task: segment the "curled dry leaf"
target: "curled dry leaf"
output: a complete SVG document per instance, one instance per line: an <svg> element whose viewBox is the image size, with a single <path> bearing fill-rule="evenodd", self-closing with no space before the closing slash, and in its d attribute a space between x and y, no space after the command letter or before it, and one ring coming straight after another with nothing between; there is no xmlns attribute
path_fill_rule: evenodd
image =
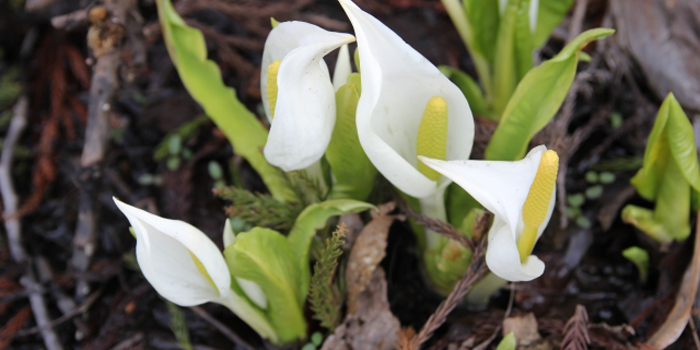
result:
<svg viewBox="0 0 700 350"><path fill-rule="evenodd" d="M387 240L389 229L395 219L399 218L403 221L403 216L386 215L395 208L395 204L391 202L378 207L379 212L372 212L372 221L368 223L358 236L349 255L345 277L348 291L347 299L348 303L348 315L357 313L359 305L359 299L370 281L375 270L386 254L385 251L387 244Z"/></svg>
<svg viewBox="0 0 700 350"><path fill-rule="evenodd" d="M391 312L387 298L387 284L383 269L379 267L374 270L371 279L366 287L358 296L356 300L356 309L354 314L348 314L344 321L326 341L323 345L322 350L362 350L367 349L388 350L397 348L400 325L399 321Z"/></svg>
<svg viewBox="0 0 700 350"><path fill-rule="evenodd" d="M512 332L515 336L517 346L528 346L538 342L542 339L538 331L538 323L533 313L529 313L523 316L508 317L503 322L503 328L502 332L504 337Z"/></svg>
<svg viewBox="0 0 700 350"><path fill-rule="evenodd" d="M387 297L387 284L384 271L378 266L385 255L389 228L395 219L404 219L400 216L386 215L394 209L394 202L378 206L379 211L372 213L372 220L360 233L355 242L349 256L345 277L348 291L348 313L344 321L326 341L323 345L322 350L351 350L370 349L389 350L397 347L400 324L398 320L391 312Z"/></svg>
<svg viewBox="0 0 700 350"><path fill-rule="evenodd" d="M693 255L689 265L683 277L676 299L676 301L665 321L647 341L644 345L650 349L664 349L675 342L683 332L688 322L691 312L700 280L700 240L698 236L700 233L700 225L697 225L695 233Z"/></svg>

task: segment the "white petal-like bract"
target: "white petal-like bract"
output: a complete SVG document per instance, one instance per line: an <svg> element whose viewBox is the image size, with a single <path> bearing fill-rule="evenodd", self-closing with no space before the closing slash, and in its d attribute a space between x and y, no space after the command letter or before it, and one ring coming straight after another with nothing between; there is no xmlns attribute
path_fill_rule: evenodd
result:
<svg viewBox="0 0 700 350"><path fill-rule="evenodd" d="M325 55L343 45L355 41L352 35L327 31L317 26L302 22L283 22L276 26L270 33L265 44L263 55L261 73L261 89L264 109L271 124L270 133L263 153L270 163L288 171L306 168L321 158L330 140L335 121L335 93L326 64L322 59ZM267 94L267 69L274 61L281 61L277 75L277 97L275 110L271 112Z"/></svg>
<svg viewBox="0 0 700 350"><path fill-rule="evenodd" d="M546 150L546 146L538 146L531 150L523 160L513 162L472 160L460 161L444 161L420 157L421 161L456 183L463 188L475 199L495 215L494 221L489 232L489 242L486 261L490 269L499 277L512 281L528 281L540 276L544 270L544 264L536 257L532 255L522 264L517 244L524 227L522 216L523 206L536 175L542 155ZM538 229L536 238L540 237L551 217L557 192L553 190L545 219Z"/></svg>
<svg viewBox="0 0 700 350"><path fill-rule="evenodd" d="M428 101L435 96L440 96L446 100L448 108L447 160L467 159L471 151L474 134L474 122L468 103L459 88L451 82L430 62L406 43L395 33L375 18L362 10L349 0L339 0L354 28L358 46L361 69L362 92L357 108L356 121L361 145L376 168L395 186L410 196L422 198L432 195L437 189L437 184L417 170L416 143L419 126Z"/></svg>

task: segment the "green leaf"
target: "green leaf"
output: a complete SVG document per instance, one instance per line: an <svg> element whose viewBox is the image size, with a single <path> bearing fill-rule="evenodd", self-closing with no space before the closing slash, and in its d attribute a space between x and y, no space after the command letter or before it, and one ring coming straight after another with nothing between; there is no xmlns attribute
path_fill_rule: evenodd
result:
<svg viewBox="0 0 700 350"><path fill-rule="evenodd" d="M552 32L566 16L573 3L573 0L539 0L539 6L537 20L534 37L534 46L537 47L544 45L550 36Z"/></svg>
<svg viewBox="0 0 700 350"><path fill-rule="evenodd" d="M480 115L486 115L487 111L487 106L485 98L480 87L470 76L458 69L445 65L439 67L440 71L459 87L466 98L473 113Z"/></svg>
<svg viewBox="0 0 700 350"><path fill-rule="evenodd" d="M459 0L442 0L443 5L455 26L461 38L465 44L469 52L483 87L486 94L490 96L492 81L490 65L488 60L476 45L472 25L466 13L464 7Z"/></svg>
<svg viewBox="0 0 700 350"><path fill-rule="evenodd" d="M515 350L516 345L516 341L515 336L513 332L510 332L509 334L505 336L499 344L496 350Z"/></svg>
<svg viewBox="0 0 700 350"><path fill-rule="evenodd" d="M499 25L497 38L495 43L496 49L494 68L494 84L492 109L496 119L500 118L519 81L533 67L532 56L533 47L528 15L530 0L508 0L507 4Z"/></svg>
<svg viewBox="0 0 700 350"><path fill-rule="evenodd" d="M306 324L303 312L303 305L298 297L299 271L295 262L295 256L286 238L277 231L257 227L247 232L239 233L236 237L235 243L225 249L224 254L229 270L233 276L246 279L257 283L262 289L268 301L268 306L265 311L281 342L286 343L305 338L306 334Z"/></svg>
<svg viewBox="0 0 700 350"><path fill-rule="evenodd" d="M457 227L461 225L464 219L473 208L483 208L470 194L454 182L447 187L446 192L445 204L449 223Z"/></svg>
<svg viewBox="0 0 700 350"><path fill-rule="evenodd" d="M485 153L485 158L491 160L515 160L523 158L531 138L548 123L560 107L566 96L575 76L578 59L578 53L588 42L611 35L615 30L603 28L599 28L583 32L569 44L556 56L529 71L519 84L507 104L500 122L491 139Z"/></svg>
<svg viewBox="0 0 700 350"><path fill-rule="evenodd" d="M641 230L654 240L661 243L667 243L672 241L673 237L668 232L662 223L658 221L654 218L654 211L633 205L626 205L621 214L623 222L634 225L636 227Z"/></svg>
<svg viewBox="0 0 700 350"><path fill-rule="evenodd" d="M625 258L629 260L637 267L639 274L640 281L643 283L647 282L649 267L649 255L647 251L637 246L633 246L624 250L622 254Z"/></svg>
<svg viewBox="0 0 700 350"><path fill-rule="evenodd" d="M653 128L648 140L644 156L643 166L632 179L632 183L643 197L652 201L657 198L660 185L663 180L663 175L666 171L665 166L669 160L675 161L684 178L696 191L700 191L700 167L698 163L694 134L691 123L672 93L670 93L662 104L657 115Z"/></svg>
<svg viewBox="0 0 700 350"><path fill-rule="evenodd" d="M187 25L177 13L169 0L157 0L156 3L167 49L184 85L195 100L202 106L206 113L216 124L231 142L236 153L244 157L260 175L274 197L280 200L295 201L294 194L289 188L282 171L267 162L261 151L266 142L267 132L263 126L251 112L237 99L234 89L224 85L218 66L214 62L207 59L207 51L203 35L200 31Z"/></svg>
<svg viewBox="0 0 700 350"><path fill-rule="evenodd" d="M496 42L500 19L499 5L497 1L471 0L463 0L465 14L474 30L473 34L474 50L480 52L490 64L493 64L495 57L495 45L492 44Z"/></svg>
<svg viewBox="0 0 700 350"><path fill-rule="evenodd" d="M323 228L330 217L344 214L352 212L357 212L376 207L371 204L355 200L345 199L339 200L330 200L323 202L310 205L304 209L298 217L288 237L289 243L295 256L295 266L299 267L300 275L300 281L299 285L300 291L300 303L303 303L307 296L310 278L309 257L310 244L318 229Z"/></svg>
<svg viewBox="0 0 700 350"><path fill-rule="evenodd" d="M373 187L377 171L366 155L360 143L355 122L355 115L360 94L354 84L344 84L336 93L336 121L329 146L326 150L325 156L330 166L334 181L329 198L334 199L350 199L365 200L369 195Z"/></svg>
<svg viewBox="0 0 700 350"><path fill-rule="evenodd" d="M693 129L691 124L675 97L670 93L661 105L645 150L643 166L631 180L641 196L648 200L656 202L653 219L657 223L663 226L668 237L681 241L686 239L690 233L690 215L692 192L700 191L700 170ZM655 234L642 229L650 235Z"/></svg>
<svg viewBox="0 0 700 350"><path fill-rule="evenodd" d="M602 185L596 185L590 187L586 189L585 194L588 199L598 199L602 195L604 190Z"/></svg>

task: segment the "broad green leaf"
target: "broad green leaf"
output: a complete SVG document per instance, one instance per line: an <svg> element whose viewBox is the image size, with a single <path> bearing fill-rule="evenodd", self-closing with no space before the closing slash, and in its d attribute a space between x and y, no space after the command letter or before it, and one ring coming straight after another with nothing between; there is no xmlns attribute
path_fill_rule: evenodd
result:
<svg viewBox="0 0 700 350"><path fill-rule="evenodd" d="M622 255L633 263L637 268L639 273L640 281L644 284L647 280L649 268L649 255L647 251L637 246L634 246L623 250Z"/></svg>
<svg viewBox="0 0 700 350"><path fill-rule="evenodd" d="M486 115L487 111L487 105L482 91L478 84L468 75L460 70L446 65L439 66L440 71L459 87L465 96L469 104L471 111L475 114L482 115Z"/></svg>
<svg viewBox="0 0 700 350"><path fill-rule="evenodd" d="M623 222L633 225L645 233L654 240L660 243L667 243L672 241L673 237L668 232L662 223L658 221L654 218L655 212L649 209L636 206L631 204L625 206L621 214Z"/></svg>
<svg viewBox="0 0 700 350"><path fill-rule="evenodd" d="M495 59L495 44L499 26L500 16L498 1L470 0L463 0L465 14L474 30L474 49L482 54L488 62L492 65Z"/></svg>
<svg viewBox="0 0 700 350"><path fill-rule="evenodd" d="M326 150L325 156L330 165L334 181L330 195L330 199L350 199L365 200L369 195L373 187L377 171L366 155L359 141L355 119L357 105L360 95L357 88L354 84L344 84L336 93L336 121L329 146Z"/></svg>
<svg viewBox="0 0 700 350"><path fill-rule="evenodd" d="M611 35L615 30L604 28L598 28L582 33L570 43L556 56L529 71L518 85L504 110L502 118L489 143L485 153L485 158L491 160L515 160L523 158L531 138L548 123L560 107L566 96L575 76L579 52L588 42Z"/></svg>
<svg viewBox="0 0 700 350"><path fill-rule="evenodd" d="M537 20L534 37L534 46L537 47L544 45L550 36L552 32L566 16L573 3L573 0L539 0L539 6Z"/></svg>
<svg viewBox="0 0 700 350"><path fill-rule="evenodd" d="M340 199L338 200L330 200L323 202L310 205L299 215L293 227L288 236L288 240L295 257L295 265L300 271L299 295L302 305L306 297L308 290L310 278L309 255L310 244L318 229L323 228L330 217L336 216L352 212L357 212L369 209L375 207L371 204L355 200L347 199Z"/></svg>
<svg viewBox="0 0 700 350"><path fill-rule="evenodd" d="M490 65L488 60L480 50L476 46L472 25L466 13L464 7L459 0L441 0L447 12L469 52L483 87L486 95L490 95L492 87L492 81Z"/></svg>
<svg viewBox="0 0 700 350"><path fill-rule="evenodd" d="M515 336L513 332L510 332L509 334L504 337L497 347L496 350L515 350L516 346L516 341Z"/></svg>
<svg viewBox="0 0 700 350"><path fill-rule="evenodd" d="M255 282L262 288L268 301L268 306L265 311L279 337L280 343L288 343L306 337L306 324L303 312L303 303L299 303L298 288L300 281L299 271L295 262L295 256L286 238L277 231L256 227L249 231L238 234L234 243L225 249L224 253L231 275Z"/></svg>
<svg viewBox="0 0 700 350"><path fill-rule="evenodd" d="M233 145L234 151L244 157L261 176L274 198L284 201L295 201L294 193L289 187L281 170L269 164L264 157L261 150L266 143L267 131L258 120L237 98L234 90L224 84L218 67L214 62L207 59L207 51L203 35L200 31L187 25L177 13L169 0L157 0L156 3L166 45L170 56L184 85L192 96L203 108L206 114L212 119Z"/></svg>
<svg viewBox="0 0 700 350"><path fill-rule="evenodd" d="M498 33L495 44L496 48L494 67L494 84L492 109L496 118L500 117L521 78L532 68L532 35L529 28L529 15L528 15L530 0L508 0L499 24Z"/></svg>

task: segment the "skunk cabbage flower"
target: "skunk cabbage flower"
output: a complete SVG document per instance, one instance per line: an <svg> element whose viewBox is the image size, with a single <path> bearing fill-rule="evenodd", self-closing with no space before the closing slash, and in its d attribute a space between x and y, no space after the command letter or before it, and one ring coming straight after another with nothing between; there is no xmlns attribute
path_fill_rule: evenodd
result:
<svg viewBox="0 0 700 350"><path fill-rule="evenodd" d="M264 154L268 162L288 171L306 168L321 158L330 140L335 121L335 93L326 64L323 59L325 55L341 46L354 41L354 36L347 34L330 32L311 24L295 21L279 23L270 33L265 44L262 61L261 76L261 92L264 108L271 126L267 142L264 149Z"/></svg>
<svg viewBox="0 0 700 350"><path fill-rule="evenodd" d="M225 305L263 337L277 343L277 335L261 311L249 304L245 297L237 294L231 288L231 276L224 257L215 244L202 232L193 226L182 221L165 219L124 203L114 198L116 205L128 219L134 231L137 240L136 247L136 257L142 272L145 277L162 297L180 306L192 306L210 302L214 302ZM249 299L261 301L260 296L251 293ZM254 291L255 287L246 289L241 286L245 292Z"/></svg>
<svg viewBox="0 0 700 350"><path fill-rule="evenodd" d="M532 248L544 230L551 217L555 201L555 185L558 169L558 155L544 146L538 146L529 152L523 160L511 162L505 161L483 161L477 160L455 161L443 161L420 157L423 162L438 172L449 178L463 188L495 216L488 238L488 249L486 255L486 262L492 272L501 278L511 281L528 281L539 277L544 271L544 263L531 254Z"/></svg>
<svg viewBox="0 0 700 350"><path fill-rule="evenodd" d="M438 188L439 175L418 162L417 155L450 160L467 159L471 151L474 134L473 118L468 104L462 92L431 63L406 43L395 33L375 18L362 10L349 0L340 0L341 5L347 14L353 26L357 40L361 70L362 92L357 106L356 121L359 139L364 151L380 173L399 189L412 197L423 198L434 195Z"/></svg>

